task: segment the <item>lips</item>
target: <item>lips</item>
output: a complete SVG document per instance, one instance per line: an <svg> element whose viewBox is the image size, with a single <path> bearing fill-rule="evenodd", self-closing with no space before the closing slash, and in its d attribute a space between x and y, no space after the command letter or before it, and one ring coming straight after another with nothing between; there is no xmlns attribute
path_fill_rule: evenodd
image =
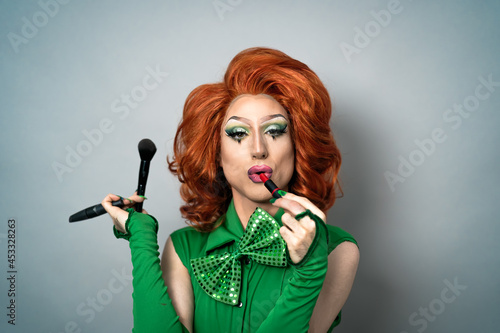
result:
<svg viewBox="0 0 500 333"><path fill-rule="evenodd" d="M260 178L259 174L263 173L265 174L267 178L271 178L272 172L273 172L272 168L266 165L256 165L251 167L248 171L248 175L249 179L253 181L255 183L261 183L262 181Z"/></svg>

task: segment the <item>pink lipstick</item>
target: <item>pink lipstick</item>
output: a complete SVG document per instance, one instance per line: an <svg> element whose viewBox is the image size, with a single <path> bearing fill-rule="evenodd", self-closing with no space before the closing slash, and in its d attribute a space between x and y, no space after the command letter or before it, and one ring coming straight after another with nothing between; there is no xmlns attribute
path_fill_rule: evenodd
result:
<svg viewBox="0 0 500 333"><path fill-rule="evenodd" d="M258 175L263 174L268 178L272 177L271 176L273 171L272 168L266 165L256 165L251 167L248 171L248 175L249 179L253 181L254 183L258 183L262 182L261 178Z"/></svg>
<svg viewBox="0 0 500 333"><path fill-rule="evenodd" d="M271 192L272 196L277 199L282 198L282 197L278 192L280 189L273 181L268 178L265 174L262 173L258 175L262 181L267 189Z"/></svg>

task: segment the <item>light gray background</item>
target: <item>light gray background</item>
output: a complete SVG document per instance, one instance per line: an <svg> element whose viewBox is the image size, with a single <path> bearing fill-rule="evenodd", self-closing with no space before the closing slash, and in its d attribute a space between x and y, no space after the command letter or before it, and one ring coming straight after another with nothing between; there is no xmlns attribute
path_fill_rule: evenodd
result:
<svg viewBox="0 0 500 333"><path fill-rule="evenodd" d="M137 143L146 136L154 141L159 149L152 163L145 207L161 221L159 237L161 246L171 232L184 225L179 213L178 181L166 169L166 156L170 150L185 98L196 85L220 80L231 57L249 46L275 47L308 64L319 75L331 93L336 109L331 125L344 157L341 174L344 193L329 213L328 223L343 227L358 239L362 253L359 271L338 332L495 332L500 324L499 227L499 131L500 87L478 88L482 100L473 97L482 78L500 82L499 52L500 48L499 1L402 1L394 10L392 1L198 1L71 1L54 7L54 1L1 1L0 24L1 71L0 76L1 219L0 236L2 276L7 276L7 219L17 220L17 325L7 325L7 279L1 278L1 332L127 332L133 326L128 243L114 239L108 216L69 225L67 216L99 201L109 192L126 195L135 191L139 162ZM149 68L168 74L127 114L113 111L123 94L140 93ZM406 175L391 188L385 176L388 171L397 174L402 159L415 161L414 171L400 168ZM112 123L111 128L91 144L83 133L98 128L101 121ZM68 150L80 147L87 155L70 167L66 161ZM393 9L390 20L378 24L372 12L386 11ZM464 103L471 103L465 117L447 110ZM440 142L428 145L435 128L441 129ZM349 57L341 49L347 44L358 49ZM454 293L446 287L449 283L467 287ZM57 177L54 162L69 168ZM427 142L427 154L422 153L415 141ZM364 40L358 31L366 29L370 36ZM36 23L37 32L27 26ZM418 311L428 311L427 318Z"/></svg>

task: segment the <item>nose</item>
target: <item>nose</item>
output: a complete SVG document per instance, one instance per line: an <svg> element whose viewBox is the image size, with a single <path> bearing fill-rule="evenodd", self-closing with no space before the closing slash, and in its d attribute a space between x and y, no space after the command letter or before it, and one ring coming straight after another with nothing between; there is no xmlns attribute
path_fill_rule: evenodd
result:
<svg viewBox="0 0 500 333"><path fill-rule="evenodd" d="M263 136L258 134L254 136L253 140L252 155L253 159L263 159L267 158L268 154L267 146Z"/></svg>

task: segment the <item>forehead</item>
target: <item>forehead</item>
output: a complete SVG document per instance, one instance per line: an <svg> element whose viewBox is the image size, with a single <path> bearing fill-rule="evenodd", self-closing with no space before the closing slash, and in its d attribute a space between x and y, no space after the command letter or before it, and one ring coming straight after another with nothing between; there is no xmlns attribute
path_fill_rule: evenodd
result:
<svg viewBox="0 0 500 333"><path fill-rule="evenodd" d="M288 121L288 115L286 111L273 97L264 94L254 95L245 94L237 97L232 101L226 113L225 121L234 116L246 118L250 120L258 120L267 116L277 114L282 114Z"/></svg>

